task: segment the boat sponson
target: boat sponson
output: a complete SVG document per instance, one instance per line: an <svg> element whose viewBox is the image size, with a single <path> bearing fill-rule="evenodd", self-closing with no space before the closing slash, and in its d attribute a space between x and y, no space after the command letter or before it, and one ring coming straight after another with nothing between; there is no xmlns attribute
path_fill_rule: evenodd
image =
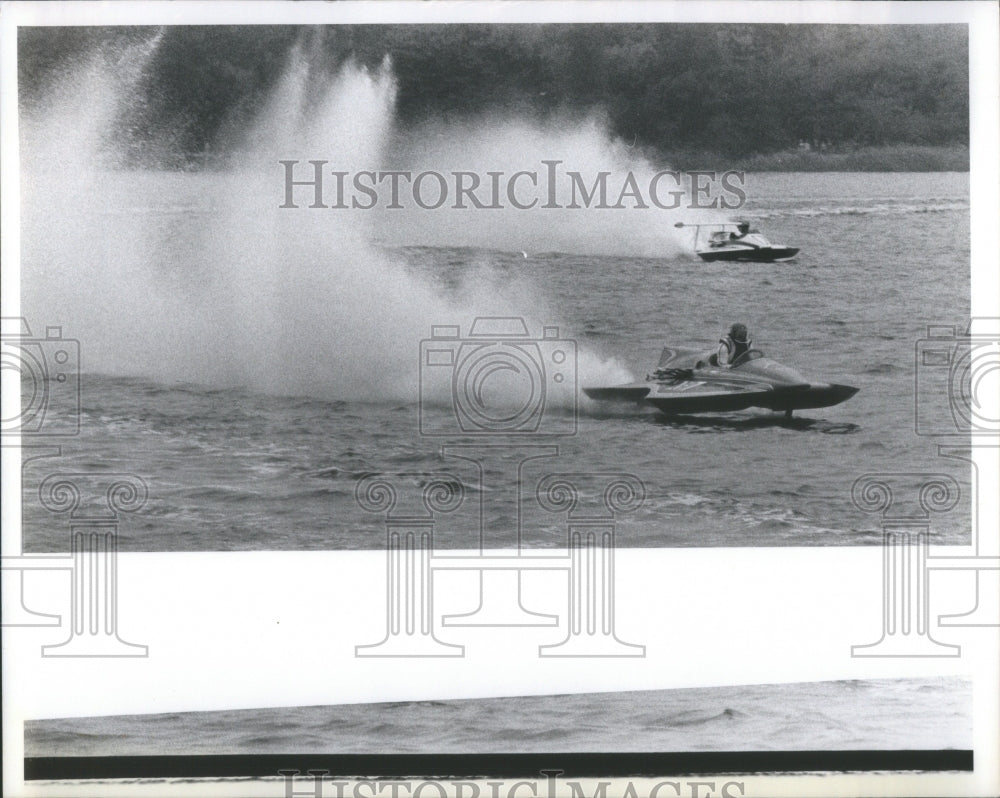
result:
<svg viewBox="0 0 1000 798"><path fill-rule="evenodd" d="M710 250L699 250L697 254L704 260L709 262L720 261L765 262L770 262L790 259L799 252L799 248L787 247L761 247L752 249L748 248L722 248Z"/></svg>

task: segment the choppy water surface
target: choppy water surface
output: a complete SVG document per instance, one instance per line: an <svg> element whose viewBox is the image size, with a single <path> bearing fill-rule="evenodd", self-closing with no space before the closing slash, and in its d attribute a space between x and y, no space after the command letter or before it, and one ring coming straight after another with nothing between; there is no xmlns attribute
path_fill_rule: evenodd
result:
<svg viewBox="0 0 1000 798"><path fill-rule="evenodd" d="M849 681L611 693L267 709L34 721L25 724L26 756L273 753L514 753L579 751L864 750L972 748L971 685L959 677L927 679Z"/></svg>
<svg viewBox="0 0 1000 798"><path fill-rule="evenodd" d="M109 470L139 474L150 486L150 503L122 526L122 550L332 549L381 547L384 531L355 501L356 480L373 471L390 476L404 493L418 493L430 474L447 471L466 486L466 503L437 527L435 546L469 548L479 544L477 513L483 500L486 544L518 545L517 505L512 478L529 445L557 445L559 453L524 465L520 543L531 546L564 546L565 519L539 509L533 492L547 472L629 472L645 483L646 502L619 523L619 546L841 545L878 542L877 519L860 512L849 500L852 482L866 472L948 473L965 489L956 509L933 520L939 542L968 541L968 473L962 462L940 459L932 442L914 434L915 345L930 323L961 324L970 314L968 176L963 174L748 174L746 210L772 240L802 247L795 261L777 264L704 264L692 255L669 224L664 258L527 251L512 224L509 250L408 246L384 226L381 245L338 250L335 224L328 247L317 248L316 236L333 223L313 216L280 217L274 239L258 231L262 218L233 218L234 206L213 204L224 178L216 174L117 173L100 206L69 215L66 228L44 232L52 213L26 192L23 277L26 309L81 341L83 380L80 436L63 440L62 457L38 459L25 469L25 543L28 550L64 550L65 527L42 510L32 491L49 471ZM473 462L442 454L442 445L478 443L459 434L431 437L420 435L420 342L435 324L459 324L464 336L474 315L517 315L521 307L534 337L545 323L559 326L559 338L575 340L579 384L612 383L651 371L664 343L712 345L733 320L747 322L758 348L810 377L860 386L858 395L838 407L798 412L792 420L764 411L667 418L652 410L561 399L547 410L540 429L576 434L491 440L509 449L487 461L482 481ZM437 430L452 427L449 372L424 377L425 416ZM629 247L608 228L607 249ZM51 291L57 277L72 288ZM583 493L601 488L584 480Z"/></svg>

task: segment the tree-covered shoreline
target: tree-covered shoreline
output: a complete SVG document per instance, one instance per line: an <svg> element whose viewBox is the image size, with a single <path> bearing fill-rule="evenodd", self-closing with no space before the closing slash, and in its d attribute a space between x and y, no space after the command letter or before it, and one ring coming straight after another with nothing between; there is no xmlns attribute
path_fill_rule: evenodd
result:
<svg viewBox="0 0 1000 798"><path fill-rule="evenodd" d="M878 147L855 147L815 149L800 147L776 152L734 157L713 153L691 152L667 152L664 158L677 169L731 169L749 172L969 172L970 154L966 145L924 145L892 144Z"/></svg>
<svg viewBox="0 0 1000 798"><path fill-rule="evenodd" d="M168 130L177 149L192 154L220 147L227 127L257 112L285 70L292 48L302 48L313 62L332 73L349 60L376 70L388 57L397 83L397 120L403 126L497 114L522 114L545 120L600 114L612 134L679 168L725 167L755 170L951 170L968 168L968 32L962 25L526 24L518 25L356 25L315 27L271 26L181 26L164 28L143 79L144 102L134 110L130 127L151 133ZM94 51L109 53L157 34L150 28L48 28L20 28L18 44L21 103L42 101L54 78Z"/></svg>

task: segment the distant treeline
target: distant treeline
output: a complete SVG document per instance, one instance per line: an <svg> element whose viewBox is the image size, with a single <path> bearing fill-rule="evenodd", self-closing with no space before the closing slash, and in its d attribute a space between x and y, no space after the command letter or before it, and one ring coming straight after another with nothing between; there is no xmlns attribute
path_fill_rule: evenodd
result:
<svg viewBox="0 0 1000 798"><path fill-rule="evenodd" d="M602 113L615 135L661 154L702 152L740 158L795 149L838 152L897 145L966 147L969 138L967 29L962 25L528 24L523 25L386 25L310 27L276 26L182 26L166 28L146 73L142 127L179 131L179 146L192 153L214 146L223 126L257 109L280 76L296 41L334 68L350 58L374 69L389 55L398 83L397 113L402 123L515 110L544 116ZM150 28L21 28L19 40L19 72L22 100L36 97L59 71L96 47L112 53L119 44L152 37Z"/></svg>

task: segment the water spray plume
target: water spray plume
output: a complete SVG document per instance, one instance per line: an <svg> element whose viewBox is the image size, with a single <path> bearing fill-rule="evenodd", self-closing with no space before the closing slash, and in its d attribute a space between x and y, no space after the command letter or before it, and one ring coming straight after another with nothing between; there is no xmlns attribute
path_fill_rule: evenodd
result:
<svg viewBox="0 0 1000 798"><path fill-rule="evenodd" d="M593 123L568 132L521 119L402 131L394 123L396 85L389 62L372 71L349 62L331 73L316 48L297 45L290 54L285 72L260 112L229 146L231 156L222 168L191 173L132 168L128 156L135 146L123 129L123 113L142 101L145 69L156 50L158 36L121 55L129 70L115 70L104 55L91 55L27 112L22 146L23 304L25 314L61 324L83 343L85 369L105 373L149 376L160 380L248 386L258 390L349 399L416 400L419 344L435 324L460 324L465 331L476 316L524 316L533 332L561 320L531 276L499 272L486 254L469 256L464 277L446 286L372 240L541 252L580 246L612 251L630 246L637 231L623 225L621 213L564 212L557 216L448 210L406 219L368 211L283 209L280 158L327 159L343 171L430 167L443 170L481 164L490 169L527 168L556 153L573 169L605 164L646 169ZM628 379L624 368L580 349L580 381Z"/></svg>

